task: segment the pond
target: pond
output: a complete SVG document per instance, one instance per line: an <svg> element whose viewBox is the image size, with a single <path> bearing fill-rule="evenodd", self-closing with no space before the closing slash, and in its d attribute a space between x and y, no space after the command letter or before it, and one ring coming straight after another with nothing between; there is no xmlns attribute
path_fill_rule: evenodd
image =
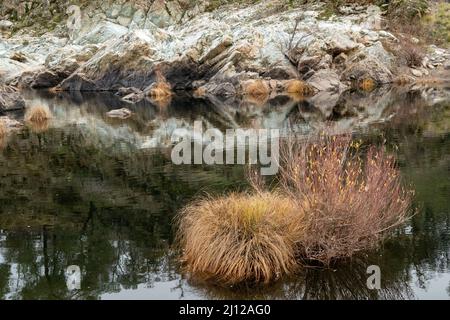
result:
<svg viewBox="0 0 450 320"><path fill-rule="evenodd" d="M367 299L450 299L450 100L449 87L407 89L383 88L370 93L350 92L339 97L325 96L305 100L294 97L280 97L265 101L242 101L193 98L185 95L175 96L171 101L149 102L129 105L110 94L77 94L34 92L26 92L27 103L48 105L54 116L48 127L26 127L12 134L0 144L0 299ZM244 165L174 165L171 160L171 134L175 128L192 128L195 120L200 120L207 126L224 130L228 128L276 128L285 133L295 132L303 134L319 130L327 123L337 132L351 131L367 144L385 142L388 148L396 153L404 180L415 188L417 213L407 224L397 229L389 240L379 249L365 253L329 268L308 268L295 276L265 287L227 288L192 281L181 273L173 246L175 230L173 218L183 205L201 195L247 189ZM381 269L381 290L371 290L366 287L368 265L378 265ZM66 269L72 265L78 266L81 272L81 289L69 290L66 281ZM123 107L131 108L133 115L125 120L107 118L107 111ZM9 115L20 119L24 114Z"/></svg>

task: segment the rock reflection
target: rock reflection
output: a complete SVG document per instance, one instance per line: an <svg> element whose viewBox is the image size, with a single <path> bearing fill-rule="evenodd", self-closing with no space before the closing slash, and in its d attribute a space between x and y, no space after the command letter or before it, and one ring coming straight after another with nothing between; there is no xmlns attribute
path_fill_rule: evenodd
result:
<svg viewBox="0 0 450 320"><path fill-rule="evenodd" d="M72 124L81 125L92 134L100 135L104 132L110 141L132 141L139 148L170 146L170 138L173 131L178 128L185 128L188 132L193 130L194 120L202 121L206 129L215 127L221 130L240 128L280 128L284 135L294 132L303 134L323 130L325 126L331 131L337 133L363 130L373 124L386 122L416 112L415 106L419 106L422 110L440 100L447 101L450 96L449 91L443 88L408 90L404 88L381 87L370 92L356 91L347 91L340 95L323 91L310 98L299 97L279 96L261 102L249 99L239 100L235 98L223 99L217 97L209 96L200 99L185 95L174 95L163 106L158 102L145 99L136 104L131 104L112 94L74 93L38 93L43 97L55 116L55 123L51 126L62 127ZM106 112L123 108L130 109L135 116L126 119L112 119L106 116ZM37 99L34 94L30 94L30 103L42 103L42 99Z"/></svg>

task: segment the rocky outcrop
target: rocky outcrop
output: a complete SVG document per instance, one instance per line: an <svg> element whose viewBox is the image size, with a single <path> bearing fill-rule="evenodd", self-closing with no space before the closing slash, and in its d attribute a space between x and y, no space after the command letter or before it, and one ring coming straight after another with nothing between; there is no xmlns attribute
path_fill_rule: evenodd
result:
<svg viewBox="0 0 450 320"><path fill-rule="evenodd" d="M123 108L119 109L117 109L107 112L107 116L111 118L116 118L125 119L129 118L132 114L132 113L129 109Z"/></svg>
<svg viewBox="0 0 450 320"><path fill-rule="evenodd" d="M339 75L333 70L327 69L323 69L316 72L308 79L308 83L312 86L319 91L327 91L339 93L343 91L347 88L340 80Z"/></svg>
<svg viewBox="0 0 450 320"><path fill-rule="evenodd" d="M153 84L162 79L168 82L173 90L200 89L205 94L231 96L243 93L243 83L250 80L281 83L286 80L299 79L305 81L316 91L339 93L351 86L379 86L394 81L396 69L394 56L384 48L382 42L394 42L398 40L390 33L379 29L380 14L374 6L353 8L349 5L340 11L346 13L326 20L320 17L323 6L308 4L291 8L283 1L261 1L250 6L236 6L231 10L221 7L211 12L206 12L207 2L162 1L158 0L150 2L134 2L112 1L102 7L95 0L83 8L81 27L66 34L68 38L56 37L50 34L39 37L13 37L0 46L0 72L7 83L38 88L48 88L58 86L61 90L74 91L117 91L121 88L135 88L140 91L121 96L127 101L135 102L145 97ZM425 65L444 64L439 57L430 57ZM13 52L20 52L20 59L11 59ZM66 28L65 24L60 24L60 31Z"/></svg>
<svg viewBox="0 0 450 320"><path fill-rule="evenodd" d="M382 64L379 60L373 57L365 57L361 59L362 60L357 59L346 68L341 76L341 80L360 83L364 81L373 81L376 85L380 85L387 84L392 82L392 74L386 65Z"/></svg>
<svg viewBox="0 0 450 320"><path fill-rule="evenodd" d="M341 57L370 48L358 43L358 39L369 32L344 18L340 21L331 23L317 19L318 12L313 10L307 11L302 8L281 12L265 11L274 4L263 2L254 6L239 9L233 12L219 10L213 14L209 13L200 14L181 25L173 25L167 29L161 29L167 24L155 19L146 22L145 29L130 28L126 33L122 26L109 22L102 24L75 40L75 44L92 43L104 43L102 48L88 61L61 83L62 90L116 90L121 87L135 87L143 90L156 80L156 71L160 72L174 89L188 89L195 88L198 81L204 81L208 84L202 87L211 94L226 96L233 95L241 92L241 83L251 79L270 79L281 80L302 78L308 81L318 90L342 91L346 86L341 81L350 83L353 77L366 76L354 71L349 71L349 76L339 78L341 71L332 59L336 57ZM374 63L370 65L377 69L370 72L378 83L385 83L388 78L383 76L378 68L382 63L377 56L371 55L369 51L365 53ZM378 33L373 32L372 37L374 41L379 39ZM119 8L115 9L109 15L116 16ZM297 28L294 26L296 19L300 21ZM356 66L350 66L350 70L354 70ZM294 51L298 56L292 58Z"/></svg>

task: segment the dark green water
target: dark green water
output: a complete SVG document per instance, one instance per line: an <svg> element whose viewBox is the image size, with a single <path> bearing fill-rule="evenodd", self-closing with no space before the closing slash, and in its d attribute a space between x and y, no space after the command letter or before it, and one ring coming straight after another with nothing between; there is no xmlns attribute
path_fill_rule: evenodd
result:
<svg viewBox="0 0 450 320"><path fill-rule="evenodd" d="M136 114L128 120L109 119L104 114L109 110L126 106L111 95L46 96L42 94L28 94L28 104L47 104L55 116L48 128L26 128L9 136L0 149L0 299L202 299L206 298L329 299L403 299L450 298L450 101L448 91L418 90L412 91L386 90L368 94L349 93L330 105L313 100L297 102L284 98L278 98L260 106L232 101L208 101L177 97L168 105L153 105L149 101L130 107ZM308 269L294 277L264 288L221 288L205 284L193 283L179 273L176 256L171 249L174 233L172 218L187 201L205 192L214 193L246 189L243 166L174 166L170 158L170 135L174 128L191 127L195 120L201 120L208 126L221 129L241 127L274 128L305 133L320 129L325 121L330 121L336 131L352 130L368 144L385 140L389 147L397 146L399 164L405 180L414 186L419 212L408 224L398 229L390 240L381 248L329 269ZM380 265L382 276L382 290L369 290L366 285L367 265ZM81 268L81 290L67 290L65 271L72 264ZM430 103L430 96L443 96L438 102Z"/></svg>

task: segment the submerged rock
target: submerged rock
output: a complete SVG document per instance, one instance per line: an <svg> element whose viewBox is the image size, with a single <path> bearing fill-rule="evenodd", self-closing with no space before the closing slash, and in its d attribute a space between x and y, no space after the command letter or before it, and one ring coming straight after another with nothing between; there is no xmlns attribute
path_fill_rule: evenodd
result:
<svg viewBox="0 0 450 320"><path fill-rule="evenodd" d="M14 87L10 86L0 85L0 112L4 112L24 109L25 107L25 101L18 91Z"/></svg>
<svg viewBox="0 0 450 320"><path fill-rule="evenodd" d="M421 71L417 69L411 69L411 74L417 77L421 77L423 75Z"/></svg>
<svg viewBox="0 0 450 320"><path fill-rule="evenodd" d="M120 109L112 110L108 112L107 111L107 116L113 118L119 118L124 119L129 118L132 114L132 113L129 109L123 108Z"/></svg>
<svg viewBox="0 0 450 320"><path fill-rule="evenodd" d="M142 91L134 87L122 87L121 89L120 87L116 93L117 96L123 97L127 96L131 94L138 94L142 93Z"/></svg>

